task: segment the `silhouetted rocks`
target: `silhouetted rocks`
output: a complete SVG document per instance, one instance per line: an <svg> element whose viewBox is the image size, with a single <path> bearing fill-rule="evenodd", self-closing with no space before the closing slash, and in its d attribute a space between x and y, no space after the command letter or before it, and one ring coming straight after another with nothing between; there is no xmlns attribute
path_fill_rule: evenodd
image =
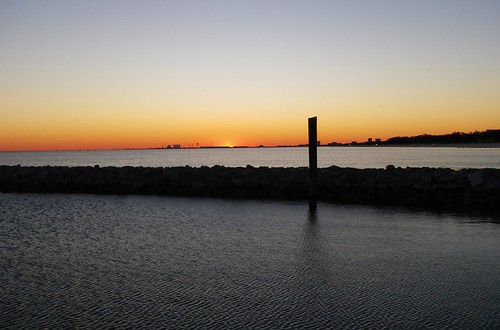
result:
<svg viewBox="0 0 500 330"><path fill-rule="evenodd" d="M235 168L220 166L195 168L191 167L152 168L136 167L38 167L0 166L0 192L81 193L104 194L147 194L236 198L308 200L308 168L277 168L247 166ZM383 169L363 169L332 167L318 169L318 200L351 203L427 206L442 208L500 210L500 169L469 169L455 170L444 168L401 168L390 165Z"/></svg>

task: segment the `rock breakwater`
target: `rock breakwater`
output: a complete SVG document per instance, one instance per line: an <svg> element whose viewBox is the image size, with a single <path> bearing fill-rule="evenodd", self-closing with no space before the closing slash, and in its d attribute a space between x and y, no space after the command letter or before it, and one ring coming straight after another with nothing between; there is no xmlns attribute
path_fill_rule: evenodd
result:
<svg viewBox="0 0 500 330"><path fill-rule="evenodd" d="M235 167L216 166L195 168L191 167L150 168L136 167L40 167L0 166L0 192L123 194L146 194L235 198L279 199L303 200L308 198L308 168ZM318 199L324 201L371 204L426 206L445 208L500 210L500 169L469 169L455 170L444 168L397 168L390 165L383 169L361 169L333 167L318 169Z"/></svg>

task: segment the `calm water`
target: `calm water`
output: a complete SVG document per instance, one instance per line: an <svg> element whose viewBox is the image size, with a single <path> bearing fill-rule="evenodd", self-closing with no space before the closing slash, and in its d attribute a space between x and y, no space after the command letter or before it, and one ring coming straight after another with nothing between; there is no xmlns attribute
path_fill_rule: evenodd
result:
<svg viewBox="0 0 500 330"><path fill-rule="evenodd" d="M197 149L163 150L98 151L40 152L0 152L0 165L9 165L42 166L48 165L73 166L131 166L160 167L183 166L188 165L194 167L220 165L235 167L249 164L255 166L284 167L295 167L308 166L308 148L258 148L240 149L233 149ZM418 167L485 168L500 168L500 148L483 148L413 147L345 147L339 148L326 147L318 149L318 167L328 167L334 165L344 167L367 168L383 168L388 165Z"/></svg>
<svg viewBox="0 0 500 330"><path fill-rule="evenodd" d="M269 202L134 196L0 194L0 329L72 328L174 328L265 328L280 329L359 328L498 329L500 321L500 225L494 218L421 212L415 213L406 210L320 204L316 218L309 216L306 203Z"/></svg>

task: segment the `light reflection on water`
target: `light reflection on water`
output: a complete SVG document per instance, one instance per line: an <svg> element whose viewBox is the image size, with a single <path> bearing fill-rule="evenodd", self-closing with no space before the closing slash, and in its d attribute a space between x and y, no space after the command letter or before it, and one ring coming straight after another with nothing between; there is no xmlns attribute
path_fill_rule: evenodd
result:
<svg viewBox="0 0 500 330"><path fill-rule="evenodd" d="M1 283L0 320L2 328L111 328L332 328L495 328L500 322L499 273L500 227L494 218L355 206L341 206L320 203L316 215L308 212L307 203L131 196L0 194L0 241Z"/></svg>

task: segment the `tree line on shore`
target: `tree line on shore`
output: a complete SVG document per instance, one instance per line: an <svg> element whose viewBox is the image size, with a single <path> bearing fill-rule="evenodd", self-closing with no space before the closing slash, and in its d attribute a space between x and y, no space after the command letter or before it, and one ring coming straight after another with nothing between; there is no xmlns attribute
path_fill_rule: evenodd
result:
<svg viewBox="0 0 500 330"><path fill-rule="evenodd" d="M454 132L449 134L439 135L424 134L416 136L402 136L392 137L384 141L368 139L366 142L360 142L342 143L332 142L327 145L330 146L340 146L357 145L361 146L366 145L421 145L444 144L472 144L476 143L480 144L487 143L500 143L500 129L490 129L483 131L476 131L467 133L461 132Z"/></svg>
<svg viewBox="0 0 500 330"><path fill-rule="evenodd" d="M410 137L404 136L392 137L380 144L393 145L420 144L452 144L475 143L500 143L500 128L495 130L477 131L467 133L461 132L455 132L443 135L432 135L426 134Z"/></svg>

